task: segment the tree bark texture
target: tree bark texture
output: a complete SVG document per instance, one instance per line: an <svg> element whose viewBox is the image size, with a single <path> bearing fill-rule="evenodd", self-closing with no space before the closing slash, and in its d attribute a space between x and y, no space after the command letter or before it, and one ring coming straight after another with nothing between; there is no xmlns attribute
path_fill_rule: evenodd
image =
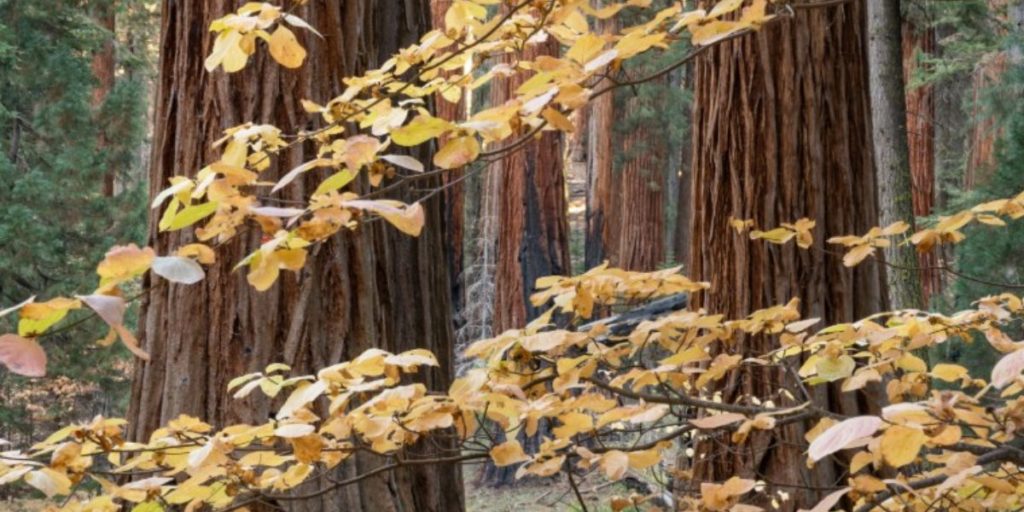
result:
<svg viewBox="0 0 1024 512"><path fill-rule="evenodd" d="M619 216L613 179L615 145L613 137L615 109L614 94L609 93L596 98L588 105L587 126L587 176L585 254L584 260L586 268L591 268L601 264L605 260L617 259L616 252L618 248L618 224ZM603 31L614 31L614 20L603 21ZM595 91L611 85L610 80L604 79L596 86Z"/></svg>
<svg viewBox="0 0 1024 512"><path fill-rule="evenodd" d="M114 42L116 37L116 13L113 0L102 0L93 6L93 16L98 26L110 33L101 46L93 55L91 63L91 70L96 82L92 94L92 106L94 111L99 114L108 96L114 87L116 63ZM115 192L116 170L112 168L104 175L102 193L108 197L112 197ZM100 129L97 136L97 148L102 149L108 145L107 137L104 131Z"/></svg>
<svg viewBox="0 0 1024 512"><path fill-rule="evenodd" d="M684 263L688 267L692 236L691 232L694 200L692 190L692 136L686 136L679 145L679 175L677 179L676 202L676 221L673 250L673 258L676 263ZM682 86L685 91L693 92L693 65L686 65L683 69ZM692 126L692 120L688 119L687 126ZM692 108L686 111L688 117L692 112Z"/></svg>
<svg viewBox="0 0 1024 512"><path fill-rule="evenodd" d="M907 117L903 71L902 44L902 29L899 0L878 0L866 3L868 16L868 46L870 79L872 138L878 182L880 223L883 227L898 221L904 221L914 227L913 187L907 133ZM908 244L892 244L885 252L886 261L892 264L886 271L890 302L893 308L919 308L923 306L917 256L914 247Z"/></svg>
<svg viewBox="0 0 1024 512"><path fill-rule="evenodd" d="M759 32L709 49L695 61L692 152L693 206L690 277L712 282L710 291L693 296L695 307L738 319L756 310L800 298L802 315L821 318L824 325L861 318L886 307L885 277L879 266L869 261L853 269L845 268L824 241L831 236L862 233L879 221L872 155L864 1L827 7L795 10L795 17L762 28ZM739 448L726 437L699 444L694 464L694 482L721 481L735 475L756 475L790 487L778 487L791 496L782 509L813 505L824 495L806 488L831 488L841 473L827 462L807 469L804 434L808 425L795 424L772 433L757 433ZM725 403L744 395L772 397L780 407L794 402L777 396L780 389L789 389L802 401L796 381L782 369L747 365L725 377L721 390ZM729 218L750 219L765 230L804 217L817 221L811 250L754 241L730 228ZM821 385L811 390L815 400L847 415L867 410L866 399ZM764 354L779 345L772 337L746 337L729 351L747 356Z"/></svg>
<svg viewBox="0 0 1024 512"><path fill-rule="evenodd" d="M932 214L936 196L935 101L935 93L933 84L911 87L914 75L919 70L921 56L934 56L937 50L934 28L921 29L904 20L902 31L902 46L904 83L908 85L905 95L906 109L906 121L909 161L912 180L912 193L914 216L921 217ZM942 272L932 268L940 265L936 252L918 254L919 273L922 289L923 300L926 304L933 294L942 293Z"/></svg>
<svg viewBox="0 0 1024 512"><path fill-rule="evenodd" d="M495 194L498 216L497 256L496 260L494 326L496 332L523 326L541 312L528 302L536 279L548 275L563 275L570 271L566 193L562 159L562 139L558 131L544 131L540 137L492 164L488 172L495 173L497 180ZM521 71L509 77L493 79L491 87L491 104L502 104L513 96L514 91L531 76ZM558 55L558 42L551 38L546 42L528 46L523 51L522 59L531 59L538 55Z"/></svg>
<svg viewBox="0 0 1024 512"><path fill-rule="evenodd" d="M623 99L621 120L631 120L637 123L626 122L627 133L618 134L616 146L622 161L621 169L615 173L616 185L611 187L618 197L611 200L620 206L617 223L619 233L616 238L619 246L610 262L615 266L629 270L654 271L664 260L665 217L664 212L667 176L669 169L667 129L659 124L648 122L641 112L661 112L664 108L664 96L647 93L640 92ZM653 81L653 87L668 88L668 75Z"/></svg>
<svg viewBox="0 0 1024 512"><path fill-rule="evenodd" d="M445 207L444 213L446 229L444 239L448 247L449 261L449 277L452 289L453 307L456 312L462 311L465 302L463 276L464 263L465 203L465 188L459 180L463 177L464 169L452 169L443 175ZM460 121L466 117L466 97L457 103L448 102L438 93L434 98L435 112L436 116L449 121ZM431 0L431 19L433 28L444 30L444 21L445 13L452 4L452 0Z"/></svg>
<svg viewBox="0 0 1024 512"><path fill-rule="evenodd" d="M207 279L193 286L172 285L152 276L146 279L147 294L140 315L140 340L153 359L136 367L129 414L132 438L144 438L154 429L181 414L191 414L219 426L240 422L263 422L274 409L271 401L257 393L243 400L233 400L225 389L230 378L262 369L270 362L287 362L298 375L353 357L374 346L396 352L418 347L433 350L442 366L422 374L429 389L446 389L452 373L452 330L441 199L426 202L427 225L419 238L408 237L380 221L338 235L313 249L302 272L285 272L271 289L260 294L248 285L244 271L231 271L236 262L260 246L258 229L245 230L218 248L218 262L207 270ZM343 78L383 62L395 49L415 42L431 21L427 4L398 0L311 1L295 11L324 35L322 39L301 30L295 31L311 55L302 68L292 71L275 64L262 46L244 71L228 75L219 70L208 74L202 66L214 40L207 30L210 22L238 7L234 1L166 0L162 5L161 50L150 175L150 195L158 193L175 174L192 174L221 155L209 146L226 128L246 122L271 123L292 134L308 126L313 118L302 111L299 99L308 98L323 103L341 93ZM437 465L383 473L360 483L310 500L282 504L290 509L376 511L463 510L460 470L456 465ZM301 145L283 152L261 177L272 180L317 155L312 145ZM195 240L190 230L158 234L155 216L150 219L150 243L160 255ZM381 458L360 455L342 464L333 476L345 479L382 465ZM302 200L319 181L299 179L280 193L283 199ZM313 481L300 488L301 493L327 481ZM422 150L416 156L429 162L429 154Z"/></svg>

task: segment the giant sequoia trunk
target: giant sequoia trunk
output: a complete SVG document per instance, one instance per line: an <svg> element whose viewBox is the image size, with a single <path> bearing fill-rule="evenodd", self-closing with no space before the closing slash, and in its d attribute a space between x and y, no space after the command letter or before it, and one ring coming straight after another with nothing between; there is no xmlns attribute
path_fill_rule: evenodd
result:
<svg viewBox="0 0 1024 512"><path fill-rule="evenodd" d="M498 222L494 323L495 332L522 326L539 312L529 302L536 278L548 275L564 275L570 271L567 212L560 132L546 130L539 139L532 141L493 164L489 172L496 173L497 184L492 193L496 194ZM520 72L508 78L495 78L492 82L492 104L498 105L508 100L530 75ZM547 42L528 46L524 51L523 59L531 59L538 55L558 55L558 42L551 38Z"/></svg>
<svg viewBox="0 0 1024 512"><path fill-rule="evenodd" d="M299 374L356 356L373 346L396 352L422 346L437 353L442 367L424 374L429 388L445 389L451 375L452 332L440 201L426 203L427 224L420 238L407 237L380 221L337 236L312 250L305 269L296 274L286 273L268 292L258 293L247 284L244 271L232 272L233 265L261 244L258 229L245 230L218 249L218 260L201 283L191 286L169 285L152 276L146 280L149 291L141 311L140 334L153 361L137 366L129 415L134 439L146 437L154 428L184 412L217 424L265 421L273 404L257 393L242 401L232 400L225 387L232 377L260 369L272 362L286 362ZM323 102L341 93L342 78L383 62L396 48L414 42L429 24L428 4L398 0L311 1L295 11L323 33L323 39L300 33L310 57L302 68L290 71L272 62L264 47L244 71L231 75L204 72L203 61L213 40L206 29L212 20L236 8L236 2L199 0L169 1L163 2L161 51L150 176L151 195L167 185L169 176L193 173L220 156L209 147L224 129L248 121L272 123L293 134L311 122L298 103L303 97ZM462 510L460 470L448 464L380 474L357 485L288 506L313 510ZM313 147L301 146L286 151L263 176L271 180L315 156ZM150 221L150 242L161 255L195 239L190 232L157 233L155 217ZM383 463L379 459L360 456L337 469L339 478L363 473ZM317 184L299 179L281 193L284 199L300 200Z"/></svg>
<svg viewBox="0 0 1024 512"><path fill-rule="evenodd" d="M586 268L591 268L601 264L606 259L615 258L618 247L618 195L613 180L614 158L614 144L613 139L615 108L613 94L607 93L592 100L587 107L587 179L585 253L584 260ZM602 22L602 30L607 33L615 30L615 18ZM604 78L595 86L595 90L605 89L613 82Z"/></svg>
<svg viewBox="0 0 1024 512"><path fill-rule="evenodd" d="M846 322L874 313L885 306L884 273L871 261L851 270L843 267L839 256L822 251L829 236L862 233L878 222L872 156L866 60L864 2L851 2L822 8L796 9L794 17L764 28L757 33L707 50L695 63L691 277L712 282L711 290L695 297L694 305L733 319L798 296L804 317L820 317L824 323ZM700 444L695 462L695 482L724 480L734 475L756 475L791 496L784 508L812 504L822 497L814 488L831 488L841 475L826 462L807 469L803 435L808 425L793 424L778 431L753 435L742 448L731 446L728 437ZM773 398L780 406L795 403L777 395L781 387L789 388L800 399L799 387L783 369L748 365L726 377L721 390L725 402L745 394ZM729 218L753 219L759 228L769 229L805 216L817 221L811 250L754 241L730 228ZM857 395L818 386L817 401L832 401L832 410L854 415L866 405ZM773 337L746 338L729 350L746 355L763 355L778 345Z"/></svg>

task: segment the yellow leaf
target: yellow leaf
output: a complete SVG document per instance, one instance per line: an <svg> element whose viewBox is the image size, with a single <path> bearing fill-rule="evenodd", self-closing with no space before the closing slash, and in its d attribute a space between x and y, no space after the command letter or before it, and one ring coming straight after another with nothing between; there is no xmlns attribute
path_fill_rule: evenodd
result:
<svg viewBox="0 0 1024 512"><path fill-rule="evenodd" d="M155 257L155 253L151 248L147 247L141 249L133 243L126 246L116 246L106 253L105 259L97 266L97 274L101 277L100 286L115 285L133 278L147 271Z"/></svg>
<svg viewBox="0 0 1024 512"><path fill-rule="evenodd" d="M480 145L475 136L463 136L448 141L438 152L433 159L434 164L443 169L451 169L460 167L475 160L479 154L480 150Z"/></svg>
<svg viewBox="0 0 1024 512"><path fill-rule="evenodd" d="M967 369L959 365L942 363L935 366L930 373L932 377L948 382L954 382L959 380L968 375Z"/></svg>
<svg viewBox="0 0 1024 512"><path fill-rule="evenodd" d="M867 257L873 254L876 248L868 244L861 244L855 246L844 255L843 262L844 266L849 267L853 267L857 265Z"/></svg>
<svg viewBox="0 0 1024 512"><path fill-rule="evenodd" d="M180 248L175 252L178 256L195 258L200 264L209 265L215 263L216 259L214 251L207 245L199 243L191 243Z"/></svg>
<svg viewBox="0 0 1024 512"><path fill-rule="evenodd" d="M513 439L505 442L496 446L490 450L490 455L496 466L501 467L529 460L518 441Z"/></svg>
<svg viewBox="0 0 1024 512"><path fill-rule="evenodd" d="M453 125L449 122L429 115L421 113L408 124L402 127L396 129L391 132L391 139L397 144L403 146L414 146L441 135L452 129Z"/></svg>
<svg viewBox="0 0 1024 512"><path fill-rule="evenodd" d="M48 468L43 468L38 470L30 472L23 477L24 481L45 494L48 498L57 495L67 495L70 493L72 484L70 480L64 473Z"/></svg>
<svg viewBox="0 0 1024 512"><path fill-rule="evenodd" d="M217 210L218 202L208 202L189 206L176 213L170 221L166 228L161 228L161 231L176 230L190 226L212 214Z"/></svg>
<svg viewBox="0 0 1024 512"><path fill-rule="evenodd" d="M32 302L22 307L19 314L18 332L20 336L32 337L41 334L65 317L70 310L81 308L81 301L62 297L58 297L45 302Z"/></svg>
<svg viewBox="0 0 1024 512"><path fill-rule="evenodd" d="M408 205L396 200L352 200L343 202L342 206L368 211L378 214L401 231L412 236L419 236L425 221L425 214L419 202Z"/></svg>
<svg viewBox="0 0 1024 512"><path fill-rule="evenodd" d="M718 2L706 16L708 18L716 18L734 11L740 7L743 3L743 0L723 0Z"/></svg>
<svg viewBox="0 0 1024 512"><path fill-rule="evenodd" d="M598 54L604 48L605 40L601 37L592 33L586 33L578 38L570 49L566 52L565 57L575 61L581 65L585 64Z"/></svg>
<svg viewBox="0 0 1024 512"><path fill-rule="evenodd" d="M901 425L895 425L888 428L882 435L879 447L884 461L890 465L897 468L907 465L916 459L921 448L928 438L926 434L920 429Z"/></svg>
<svg viewBox="0 0 1024 512"><path fill-rule="evenodd" d="M288 68L297 68L301 66L306 56L306 51L298 42L293 32L287 28L279 25L277 29L272 33L268 43L271 56L281 65Z"/></svg>

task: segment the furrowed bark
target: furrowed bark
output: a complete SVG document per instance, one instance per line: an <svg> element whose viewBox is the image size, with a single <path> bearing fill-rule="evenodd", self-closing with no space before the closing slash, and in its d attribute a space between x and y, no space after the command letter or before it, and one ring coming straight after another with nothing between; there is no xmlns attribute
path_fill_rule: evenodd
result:
<svg viewBox="0 0 1024 512"><path fill-rule="evenodd" d="M853 269L845 268L824 241L832 236L864 232L879 222L872 152L864 2L849 2L822 8L796 9L794 17L763 28L758 32L707 50L694 64L693 157L693 208L690 277L711 282L712 290L692 297L694 307L738 319L758 309L800 298L803 316L821 318L824 325L854 320L886 308L884 278L879 266L869 261ZM774 432L755 434L740 448L725 437L698 444L693 464L694 482L723 481L735 475L760 477L783 485L768 488L788 493L783 510L813 506L824 495L808 488L830 488L840 476L839 469L825 462L807 469L804 434L811 425L796 422ZM726 377L720 390L725 403L744 395L772 398L778 407L804 401L797 385L783 369L746 365ZM765 243L734 232L728 218L753 219L759 228L769 228L804 217L817 221L811 250ZM839 413L856 415L868 410L865 397L822 386L812 389L815 401ZM729 352L750 356L767 353L779 343L771 337L743 337ZM779 396L780 388L793 390L795 401Z"/></svg>
<svg viewBox="0 0 1024 512"><path fill-rule="evenodd" d="M628 133L620 134L616 145L623 160L622 169L616 173L619 186L613 187L619 194L611 201L620 205L617 242L619 246L610 262L614 265L628 270L647 271L655 270L664 259L664 211L666 180L669 165L668 156L668 138L665 127L642 120L635 126L629 126ZM661 96L640 93L623 101L621 120L629 118L631 113L645 109L657 112L665 107ZM653 81L654 87L668 87L668 75Z"/></svg>
<svg viewBox="0 0 1024 512"><path fill-rule="evenodd" d="M904 82L907 86L905 94L909 163L912 180L912 193L914 216L921 217L932 214L936 196L936 170L935 89L931 83L915 87L911 86L915 74L921 66L920 61L922 56L935 56L937 43L934 29L921 29L904 20L902 30L902 47ZM919 272L922 288L922 299L926 304L934 294L942 293L942 272L931 268L939 266L940 262L935 252L918 254L918 264L923 269Z"/></svg>
<svg viewBox="0 0 1024 512"><path fill-rule="evenodd" d="M454 169L443 175L443 181L447 187L444 192L445 242L448 247L449 261L449 278L451 285L454 311L461 312L465 301L463 277L464 261L464 241L465 223L464 218L465 192L463 184L457 181L464 175L464 169ZM466 117L466 98L461 98L460 102L448 102L438 93L434 99L434 112L437 117L451 121L459 121ZM452 4L452 0L431 0L431 19L433 28L444 30L444 15Z"/></svg>
<svg viewBox="0 0 1024 512"><path fill-rule="evenodd" d="M493 164L489 172L495 173L498 228L495 284L496 288L494 319L495 332L522 326L541 312L528 302L537 278L549 275L564 275L570 269L566 194L562 160L562 139L558 132L545 130L537 140L527 143L523 149L511 153ZM532 75L521 71L510 77L492 79L492 104L501 104L511 98L515 90ZM538 55L558 55L558 43L552 39L548 42L527 46L522 57L529 60Z"/></svg>
<svg viewBox="0 0 1024 512"><path fill-rule="evenodd" d="M907 133L907 117L904 88L900 7L900 0L878 0L866 3L868 16L868 45L870 76L872 138L878 179L880 224L885 227L899 220L914 226L913 184L911 172ZM922 293L916 251L911 244L893 244L885 250L885 259L892 264L886 271L889 297L892 306L898 309L923 307Z"/></svg>
<svg viewBox="0 0 1024 512"><path fill-rule="evenodd" d="M442 366L422 373L429 389L446 389L452 375L452 329L441 198L426 201L426 227L419 238L409 237L379 221L339 234L312 250L306 267L299 273L285 272L269 291L258 293L246 283L245 271L232 271L234 264L261 244L259 228L246 229L217 249L218 260L201 283L190 286L171 285L151 275L144 283L149 292L140 311L140 338L153 359L136 367L129 414L132 439L146 438L152 430L181 414L191 414L219 426L240 422L264 422L276 404L256 393L244 400L232 400L225 386L232 377L263 369L270 362L285 362L299 375L353 357L372 347L396 352L421 347L434 351ZM244 71L229 75L222 71L206 72L202 64L214 40L206 29L211 21L237 8L235 1L165 1L162 6L161 50L150 175L150 196L167 186L169 177L179 174L191 175L220 156L210 145L226 128L246 122L271 123L293 134L314 121L298 103L303 98L324 102L343 92L343 78L384 62L396 49L414 42L429 25L427 5L399 0L312 1L294 10L324 35L323 39L296 29L310 56L301 69L291 71L274 63L262 46ZM411 467L384 473L353 486L306 501L281 504L291 510L443 511L463 509L460 468L455 463L426 467ZM283 153L261 177L272 180L315 156L313 145L301 145ZM160 255L195 240L191 230L158 233L156 214L150 220L150 243ZM384 465L383 458L360 455L341 465L331 476L342 480ZM300 178L279 194L285 199L300 200L311 192L319 180ZM304 484L296 492L305 493L328 483L324 480ZM420 150L414 155L429 162L429 151ZM432 444L416 447L430 454ZM323 179L325 171L308 175Z"/></svg>

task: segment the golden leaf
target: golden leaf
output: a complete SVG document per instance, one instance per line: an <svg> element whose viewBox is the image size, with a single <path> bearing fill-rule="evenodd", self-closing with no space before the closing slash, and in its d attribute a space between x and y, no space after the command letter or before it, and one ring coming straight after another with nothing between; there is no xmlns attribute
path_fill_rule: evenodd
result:
<svg viewBox="0 0 1024 512"><path fill-rule="evenodd" d="M268 42L271 56L281 65L288 68L297 68L301 66L306 56L306 51L298 42L293 32L284 26L279 25L277 29L272 33Z"/></svg>

